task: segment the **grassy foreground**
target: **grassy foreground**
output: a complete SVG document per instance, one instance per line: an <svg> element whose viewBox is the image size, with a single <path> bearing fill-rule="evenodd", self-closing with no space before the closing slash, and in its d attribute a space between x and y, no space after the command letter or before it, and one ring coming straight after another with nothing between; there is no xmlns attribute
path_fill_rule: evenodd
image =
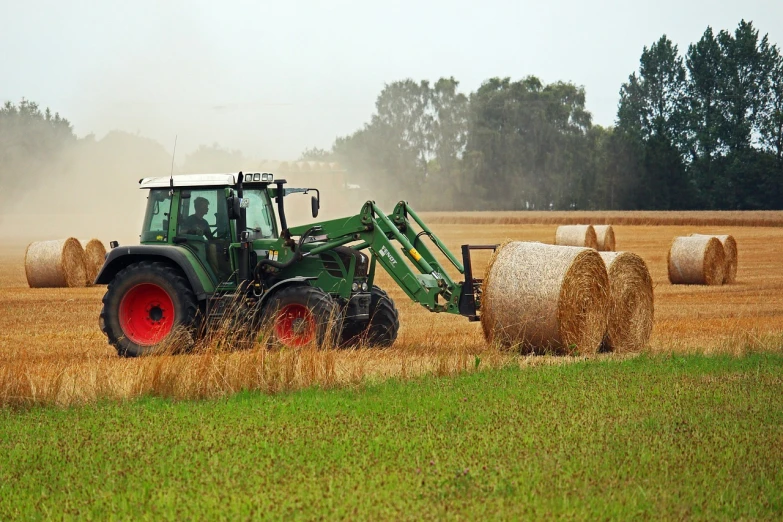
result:
<svg viewBox="0 0 783 522"><path fill-rule="evenodd" d="M189 519L220 518L360 518L364 519L501 518L572 516L579 518L782 518L783 507L783 355L756 354L743 357L662 356L486 371L449 378L428 377L410 382L391 382L350 390L314 390L270 396L250 392L219 401L188 402L148 399L70 409L38 408L26 411L0 410L0 519L97 518Z"/></svg>

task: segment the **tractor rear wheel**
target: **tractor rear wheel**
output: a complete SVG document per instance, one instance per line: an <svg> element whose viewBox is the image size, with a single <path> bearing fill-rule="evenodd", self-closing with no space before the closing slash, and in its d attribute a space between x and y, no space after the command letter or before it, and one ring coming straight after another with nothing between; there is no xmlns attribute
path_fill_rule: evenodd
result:
<svg viewBox="0 0 783 522"><path fill-rule="evenodd" d="M184 329L187 338L191 335L190 329L195 324L198 311L198 303L187 279L175 268L165 263L149 261L141 261L120 270L109 285L103 299L103 306L100 316L101 329L120 356L133 357L154 353L169 336L176 330Z"/></svg>
<svg viewBox="0 0 783 522"><path fill-rule="evenodd" d="M374 285L371 291L371 299L368 323L360 323L346 322L342 331L341 344L345 346L355 345L364 342L371 346L384 347L391 346L396 340L399 328L399 315L394 303L385 291Z"/></svg>
<svg viewBox="0 0 783 522"><path fill-rule="evenodd" d="M263 326L268 332L270 345L295 348L313 344L318 347L335 344L337 340L331 333L335 324L339 325L342 320L342 315L336 301L319 288L305 285L286 286L275 292L264 306Z"/></svg>

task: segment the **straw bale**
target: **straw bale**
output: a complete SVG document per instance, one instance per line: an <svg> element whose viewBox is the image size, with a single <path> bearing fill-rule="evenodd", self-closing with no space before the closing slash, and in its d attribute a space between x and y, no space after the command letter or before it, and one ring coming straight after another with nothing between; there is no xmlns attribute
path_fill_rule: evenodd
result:
<svg viewBox="0 0 783 522"><path fill-rule="evenodd" d="M481 309L481 322L485 337L490 342L496 342L502 346L521 346L523 350L539 353L580 354L597 352L607 327L609 307L609 282L604 262L596 251L587 248L556 246L530 242L508 242L500 247L490 261L482 288Z"/></svg>
<svg viewBox="0 0 783 522"><path fill-rule="evenodd" d="M556 245L567 246L584 247L596 249L599 247L595 230L592 225L562 225L557 228L555 242Z"/></svg>
<svg viewBox="0 0 783 522"><path fill-rule="evenodd" d="M733 283L736 281L736 277L738 262L738 252L736 240L732 235L704 235L707 237L714 237L718 239L723 246L725 255L724 284ZM691 236L703 236L700 234L691 234Z"/></svg>
<svg viewBox="0 0 783 522"><path fill-rule="evenodd" d="M597 239L597 250L611 252L615 251L615 236L611 225L594 225L593 227L595 231Z"/></svg>
<svg viewBox="0 0 783 522"><path fill-rule="evenodd" d="M35 242L29 244L25 253L25 270L28 283L31 288L54 287L82 287L86 285L87 280L83 248L77 239L73 238Z"/></svg>
<svg viewBox="0 0 783 522"><path fill-rule="evenodd" d="M723 284L725 267L725 253L722 245L717 238L708 236L691 236L687 237L676 237L672 243L667 257L669 281L673 284L695 284L718 285Z"/></svg>
<svg viewBox="0 0 783 522"><path fill-rule="evenodd" d="M601 256L606 265L609 278L610 294L610 302L609 323L602 347L607 350L623 353L640 351L646 346L652 332L654 316L654 300L652 279L644 260L637 255L629 252L600 252Z"/></svg>
<svg viewBox="0 0 783 522"><path fill-rule="evenodd" d="M89 240L79 240L85 252L85 262L87 285L89 286L93 284L105 260L106 250L105 245L99 240L94 238Z"/></svg>

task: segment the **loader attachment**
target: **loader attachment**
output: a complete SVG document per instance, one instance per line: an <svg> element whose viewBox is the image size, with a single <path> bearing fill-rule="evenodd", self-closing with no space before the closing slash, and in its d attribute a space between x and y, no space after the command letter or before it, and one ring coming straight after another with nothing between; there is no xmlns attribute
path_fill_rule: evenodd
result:
<svg viewBox="0 0 783 522"><path fill-rule="evenodd" d="M459 302L459 314L465 316L471 321L478 321L480 318L478 313L481 308L481 303L483 278L474 278L470 250L496 250L499 245L466 245L461 246L462 251L464 272L465 279Z"/></svg>

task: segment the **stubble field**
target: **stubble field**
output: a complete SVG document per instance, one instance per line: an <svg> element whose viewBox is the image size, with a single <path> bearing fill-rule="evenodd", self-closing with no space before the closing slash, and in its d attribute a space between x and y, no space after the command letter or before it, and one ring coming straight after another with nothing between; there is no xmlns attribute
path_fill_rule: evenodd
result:
<svg viewBox="0 0 783 522"><path fill-rule="evenodd" d="M209 346L204 353L125 360L118 357L98 328L97 320L105 287L74 289L28 289L24 272L24 244L7 244L0 246L0 405L69 404L151 395L185 398L212 397L250 389L272 392L313 386L334 387L430 373L441 375L507 365L561 364L576 358L530 357L500 351L485 344L480 325L457 316L430 313L411 301L383 273L376 282L389 291L400 311L401 333L392 349L314 350L271 352L261 348L231 353ZM750 351L780 351L783 334L783 276L780 269L783 252L783 228L747 224L783 224L783 213L692 213L679 217L661 214L661 225L648 213L599 214L578 216L582 222L647 223L614 225L618 249L638 253L647 263L655 285L655 323L648 353L723 353L737 355ZM711 287L669 285L665 260L672 238L697 232L735 235L739 250L739 266L736 284ZM434 213L424 218L454 253L462 243L486 244L512 240L553 242L557 224L524 224L527 213ZM473 266L482 267L487 258L478 257ZM591 357L614 358L625 356L609 354Z"/></svg>

